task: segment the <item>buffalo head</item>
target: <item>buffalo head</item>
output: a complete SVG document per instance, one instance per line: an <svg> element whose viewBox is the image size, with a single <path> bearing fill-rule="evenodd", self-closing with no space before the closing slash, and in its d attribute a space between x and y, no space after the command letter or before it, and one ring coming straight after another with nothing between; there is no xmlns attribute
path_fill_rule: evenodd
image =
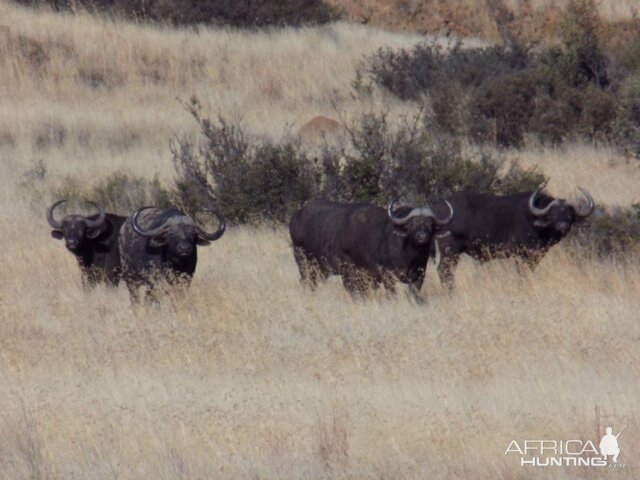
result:
<svg viewBox="0 0 640 480"><path fill-rule="evenodd" d="M204 211L216 217L219 223L218 229L211 233L205 231L201 226L197 225L191 217L176 210L176 214L167 217L158 225L152 228L143 228L138 221L140 214L146 210L155 207L142 207L135 212L132 217L132 227L139 235L149 238L149 245L153 248L160 248L164 247L171 258L177 260L191 256L194 252L197 245L203 246L208 245L222 236L226 227L226 221L222 214L214 210L204 209Z"/></svg>
<svg viewBox="0 0 640 480"><path fill-rule="evenodd" d="M534 226L542 228L551 227L562 235L566 235L570 230L573 225L580 227L589 225L586 218L592 214L595 209L595 203L589 192L582 188L578 187L586 198L587 202L586 206L578 206L577 204L561 199L553 199L545 208L539 208L535 206L537 197L542 189L539 189L530 196L528 204L529 211L534 218Z"/></svg>
<svg viewBox="0 0 640 480"><path fill-rule="evenodd" d="M99 236L103 232L106 227L105 221L106 215L103 208L93 202L88 202L99 210L96 218L75 214L65 216L61 221L54 218L54 209L67 200L59 200L51 205L47 211L47 220L49 224L53 229L51 233L52 237L58 239L64 238L66 248L72 252L78 251L81 247L85 239L93 239Z"/></svg>
<svg viewBox="0 0 640 480"><path fill-rule="evenodd" d="M436 228L449 224L453 220L454 214L453 208L449 202L445 201L450 211L449 215L446 218L438 219L430 207L413 208L407 207L396 208L397 199L388 205L387 213L394 226L394 233L402 237L409 237L413 243L419 246L427 244L435 232ZM404 215L398 215L400 209L404 210Z"/></svg>

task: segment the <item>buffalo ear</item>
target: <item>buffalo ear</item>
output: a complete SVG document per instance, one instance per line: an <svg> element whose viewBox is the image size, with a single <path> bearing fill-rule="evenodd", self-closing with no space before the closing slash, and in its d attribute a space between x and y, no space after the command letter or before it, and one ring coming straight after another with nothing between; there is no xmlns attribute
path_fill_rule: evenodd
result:
<svg viewBox="0 0 640 480"><path fill-rule="evenodd" d="M408 230L403 226L395 226L393 232L396 235L402 238L406 237L408 234Z"/></svg>
<svg viewBox="0 0 640 480"><path fill-rule="evenodd" d="M167 239L166 236L162 235L159 235L152 237L149 242L149 245L154 248L162 247L163 246L167 243Z"/></svg>
<svg viewBox="0 0 640 480"><path fill-rule="evenodd" d="M206 246L211 244L212 243L208 240L201 238L203 237L198 236L197 239L197 245L200 246Z"/></svg>
<svg viewBox="0 0 640 480"><path fill-rule="evenodd" d="M551 223L551 221L547 218L536 218L533 223L535 225L533 226L544 228L544 227L548 227Z"/></svg>
<svg viewBox="0 0 640 480"><path fill-rule="evenodd" d="M576 219L573 224L575 227L582 228L590 227L590 222L586 219Z"/></svg>
<svg viewBox="0 0 640 480"><path fill-rule="evenodd" d="M61 239L65 236L64 235L63 231L59 230L52 230L51 232L51 236L56 239Z"/></svg>

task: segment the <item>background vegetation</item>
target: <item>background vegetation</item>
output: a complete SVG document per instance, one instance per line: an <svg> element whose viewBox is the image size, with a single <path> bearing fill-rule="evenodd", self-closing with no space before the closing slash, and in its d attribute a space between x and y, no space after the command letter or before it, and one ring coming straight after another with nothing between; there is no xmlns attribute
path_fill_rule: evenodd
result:
<svg viewBox="0 0 640 480"><path fill-rule="evenodd" d="M262 0L155 0L150 1L144 0L16 0L20 3L33 6L47 6L55 10L77 11L81 9L95 13L109 14L131 20L180 25L196 25L203 24L242 27L266 27L309 24L323 24L339 18L339 10L320 0L288 0L284 1Z"/></svg>
<svg viewBox="0 0 640 480"><path fill-rule="evenodd" d="M345 141L339 147L325 143L316 156L303 147L299 141L285 140L280 143L257 139L246 133L241 125L230 123L223 118L213 121L203 117L198 100L194 98L186 106L200 127L205 140L199 147L187 140L178 140L173 152L173 160L178 174L176 183L177 201L187 211L193 212L204 206L217 204L233 222L274 220L286 223L294 210L313 198L320 196L338 201L371 203L384 205L394 198L401 196L432 204L455 192L466 188L482 192L507 193L538 188L546 178L534 168L526 170L513 163L504 168L507 162L488 152L480 152L476 158L464 152L460 141L425 131L422 111L392 127L387 114L368 113L356 119L348 129Z"/></svg>
<svg viewBox="0 0 640 480"><path fill-rule="evenodd" d="M437 44L422 44L406 50L381 49L371 57L368 72L373 82L385 88L402 99L425 101L433 112L432 124L452 134L468 136L475 141L505 147L519 147L534 140L553 145L582 138L592 141L609 141L628 142L637 152L640 147L636 114L640 107L635 86L639 73L637 53L640 49L640 24L636 24L633 38L624 48L615 47L603 37L604 23L598 16L595 0L575 0L569 4L559 28L560 42L525 43L514 29L514 17L507 11L499 11L495 20L502 25L503 44L468 49L458 45L446 50Z"/></svg>
<svg viewBox="0 0 640 480"><path fill-rule="evenodd" d="M611 473L622 479L634 478L640 443L638 364L640 272L637 244L627 243L618 255L609 255L611 243L634 231L640 167L633 153L608 142L587 142L580 136L555 148L526 140L521 149L482 148L432 129L430 107L401 99L374 84L368 92L354 93L351 84L380 47L410 50L425 40L420 35L393 33L345 23L267 31L177 30L75 14L29 10L0 2L0 206L2 210L0 265L0 477L5 478L377 478L532 478L504 449L512 439L581 437L597 442L605 427L630 425L619 441L627 468ZM383 134L384 159L413 158L413 153L445 151L427 158L482 165L482 158L498 161L497 179L509 178L509 165L548 176L550 193L573 199L578 184L589 189L607 215L598 212L591 224L610 234L586 241L584 250L567 241L552 250L534 273L521 275L508 260L481 266L467 259L461 262L453 294L443 292L430 262L421 304L401 290L395 297L379 291L361 302L349 298L335 278L312 294L301 287L284 227L233 225L217 243L199 250L198 270L189 291L168 295L160 306L132 308L125 288L83 291L75 261L50 234L43 208L60 194L99 199L123 213L145 202L175 201L181 176L173 164L181 145L188 145L198 166L212 150L199 124L179 100L195 95L201 103L201 119L209 119L214 130L243 128L249 154L262 169L270 165L255 153L263 149L278 162L300 168L291 159L304 155L323 172L323 150L296 146L296 129L315 115L333 116L353 131L344 145L329 145L356 163L331 179L358 178L367 147L366 125ZM563 468L540 473L539 478L601 478L601 471ZM415 123L417 150L389 149L400 132L411 132ZM598 10L607 22L631 16L618 10L624 2L602 2ZM483 21L485 8L465 0L455 5ZM563 2L530 1L544 16ZM351 195L378 195L380 183L369 190L345 190ZM464 48L488 46L484 41L464 39Z"/></svg>

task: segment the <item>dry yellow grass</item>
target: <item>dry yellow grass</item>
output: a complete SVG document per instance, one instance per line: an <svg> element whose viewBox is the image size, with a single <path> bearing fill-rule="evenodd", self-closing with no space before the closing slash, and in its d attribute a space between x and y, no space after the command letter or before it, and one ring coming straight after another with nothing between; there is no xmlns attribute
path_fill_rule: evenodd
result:
<svg viewBox="0 0 640 480"><path fill-rule="evenodd" d="M334 5L343 9L350 18L367 24L395 29L401 31L415 31L425 33L450 33L467 36L471 36L498 41L502 40L497 27L494 11L487 0L454 0L450 1L426 0L328 0ZM529 39L550 39L556 34L556 29L570 0L503 0L496 5L503 5L514 14L518 33ZM619 35L618 27L632 21L637 15L639 6L637 0L596 0L598 13L604 22L609 25L608 31L613 35Z"/></svg>
<svg viewBox="0 0 640 480"><path fill-rule="evenodd" d="M517 160L520 164L526 167L536 166L549 177L549 189L557 195L568 197L575 195L580 196L575 186L586 186L602 204L624 206L640 202L640 189L637 184L640 173L640 162L635 158L623 158L618 150L607 147L596 147L578 144L574 144L566 147L555 149L532 148L524 151L508 153L507 157Z"/></svg>
<svg viewBox="0 0 640 480"><path fill-rule="evenodd" d="M195 132L196 126L177 99L196 95L211 116L241 117L245 124L256 133L279 136L296 129L316 115L334 116L331 100L342 106L354 106L357 102L350 98L350 83L364 56L383 46L400 47L410 46L423 39L416 35L400 35L348 24L331 25L322 28L258 33L218 30L202 30L199 34L96 20L88 16L73 17L48 13L35 14L0 2L0 86L4 100L0 109L0 139L19 144L25 155L37 156L45 148L53 169L59 165L65 170L86 165L83 150L94 153L107 152L116 159L114 167L123 167L122 152L137 149L158 154L148 147L160 145L164 151L171 133ZM379 99L390 104L389 108L401 108L392 100ZM115 162L102 157L97 163ZM165 154L161 164L161 169L167 166ZM69 149L78 152L69 159Z"/></svg>
<svg viewBox="0 0 640 480"><path fill-rule="evenodd" d="M400 292L396 298L380 292L369 299L353 301L334 278L314 294L300 288L285 229L233 228L216 244L202 249L193 287L185 294L168 296L161 306L131 308L125 288L83 292L75 262L49 234L42 210L33 210L16 184L34 159L42 158L54 173L73 174L89 183L120 168L170 180L168 141L171 132L194 134L194 125L173 97L197 93L213 114L239 111L254 132L276 135L318 114L332 114L329 96L349 115L366 107L349 97L349 83L363 54L383 45L406 46L418 39L344 24L318 29L252 34L222 31L178 32L27 11L2 3L0 7L0 34L14 43L0 42L0 200L2 214L0 275L0 479L202 478L603 478L601 471L578 468L528 469L503 452L512 438L595 439L594 404L606 415L601 426L630 426L620 441L625 469L605 476L636 479L640 456L639 386L640 268L637 257L619 263L572 257L565 247L554 248L534 274L519 276L509 261L480 266L464 260L458 271L456 292L445 295L430 268L422 305ZM598 200L616 204L638 201L640 170L611 151L577 145L563 150L528 150L517 156L551 174L553 191L572 192L575 183L593 190ZM49 59L41 70L25 60L22 41L41 44ZM94 88L81 79L82 67L119 81L113 87ZM155 83L139 72L143 57L159 63L163 80ZM402 106L380 96L378 100L400 111ZM200 58L201 66L189 71L192 60Z"/></svg>

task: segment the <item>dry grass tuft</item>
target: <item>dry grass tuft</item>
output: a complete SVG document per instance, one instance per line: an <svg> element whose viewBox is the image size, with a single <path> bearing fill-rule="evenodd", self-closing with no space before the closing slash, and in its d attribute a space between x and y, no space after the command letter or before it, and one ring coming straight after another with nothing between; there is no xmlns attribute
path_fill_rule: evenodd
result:
<svg viewBox="0 0 640 480"><path fill-rule="evenodd" d="M430 266L421 305L403 291L394 297L380 291L366 300L351 300L335 278L313 294L301 288L285 229L231 228L220 241L201 250L198 270L190 291L168 295L160 306L131 307L124 287L83 292L75 261L49 234L42 209L33 210L24 191L15 187L39 158L53 174L42 195L61 187L67 173L89 184L120 169L171 181L168 142L170 132L192 134L194 126L173 98L197 93L217 113L241 112L253 131L275 135L318 114L332 115L330 97L350 115L365 107L349 96L349 84L362 55L382 45L406 46L418 38L341 24L319 29L257 33L203 30L198 34L26 11L2 2L0 16L0 90L5 101L0 108L0 139L12 139L0 145L0 203L3 215L0 260L0 478L532 478L601 478L598 471L566 468L533 473L503 454L511 438L595 439L594 404L599 404L605 423L630 426L621 440L622 460L632 465L616 477L633 478L640 452L638 367L640 259L615 262L575 259L562 246L551 251L534 274L519 275L510 261L480 266L465 260L458 270L456 292L446 295ZM524 163L535 163L552 176L552 189L564 193L579 184L592 190L597 199L616 204L638 201L638 165L626 162L613 151L577 145L563 150L527 150L518 154Z"/></svg>

